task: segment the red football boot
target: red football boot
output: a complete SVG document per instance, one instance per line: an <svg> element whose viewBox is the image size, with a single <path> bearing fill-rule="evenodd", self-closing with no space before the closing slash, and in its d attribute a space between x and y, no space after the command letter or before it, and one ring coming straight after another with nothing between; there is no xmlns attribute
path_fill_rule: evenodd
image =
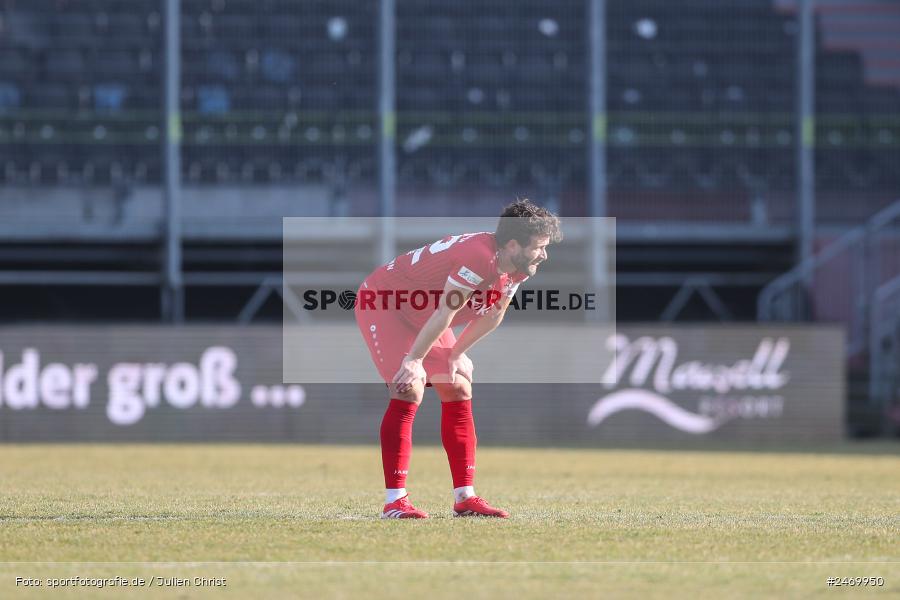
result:
<svg viewBox="0 0 900 600"><path fill-rule="evenodd" d="M430 518L427 513L414 507L411 503L407 495L389 504L385 504L381 516L382 519L395 518Z"/></svg>
<svg viewBox="0 0 900 600"><path fill-rule="evenodd" d="M509 513L501 509L495 508L491 506L483 499L477 496L473 496L454 504L454 516L458 517L471 516L482 516L504 518L509 517Z"/></svg>

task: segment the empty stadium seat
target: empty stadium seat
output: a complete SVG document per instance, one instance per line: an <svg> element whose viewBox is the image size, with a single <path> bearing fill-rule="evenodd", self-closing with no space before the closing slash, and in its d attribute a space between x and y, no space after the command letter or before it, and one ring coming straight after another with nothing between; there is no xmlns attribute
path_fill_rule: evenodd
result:
<svg viewBox="0 0 900 600"><path fill-rule="evenodd" d="M121 84L113 83L109 84L98 84L94 86L93 93L95 110L102 112L116 112L121 111L124 107L128 91L127 87Z"/></svg>
<svg viewBox="0 0 900 600"><path fill-rule="evenodd" d="M19 86L14 83L8 82L0 82L0 112L5 112L18 109L21 105L21 92Z"/></svg>

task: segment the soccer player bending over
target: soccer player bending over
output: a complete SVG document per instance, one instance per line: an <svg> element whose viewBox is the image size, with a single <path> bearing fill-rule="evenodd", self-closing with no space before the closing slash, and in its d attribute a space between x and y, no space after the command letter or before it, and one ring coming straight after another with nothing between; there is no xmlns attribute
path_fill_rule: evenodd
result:
<svg viewBox="0 0 900 600"><path fill-rule="evenodd" d="M524 199L505 207L495 233L481 232L449 236L400 256L372 272L358 289L355 317L375 365L389 389L389 403L381 424L380 435L386 494L382 518L428 518L427 513L412 506L405 488L411 454L413 421L426 387L434 387L441 401L441 437L448 459L454 486L454 516L480 516L508 517L508 512L491 506L474 492L476 436L471 406L474 365L464 352L499 325L519 284L535 273L540 263L547 259L547 246L562 240L558 216ZM466 324L458 340L451 327Z"/></svg>

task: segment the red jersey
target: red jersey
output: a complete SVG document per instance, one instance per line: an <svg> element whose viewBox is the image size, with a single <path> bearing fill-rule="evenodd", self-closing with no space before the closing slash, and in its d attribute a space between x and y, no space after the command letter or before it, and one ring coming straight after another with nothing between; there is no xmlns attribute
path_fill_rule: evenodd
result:
<svg viewBox="0 0 900 600"><path fill-rule="evenodd" d="M384 290L423 290L427 293L434 290L442 290L448 280L455 286L475 292L468 303L459 309L450 326L460 325L485 314L501 296L514 296L520 283L529 277L523 273L503 274L498 273L498 252L494 232L479 232L448 236L429 245L409 251L375 270L367 279L369 286ZM391 303L390 308L398 312L413 325L421 327L436 309L433 295L428 297L427 308L415 308L410 300L397 304Z"/></svg>

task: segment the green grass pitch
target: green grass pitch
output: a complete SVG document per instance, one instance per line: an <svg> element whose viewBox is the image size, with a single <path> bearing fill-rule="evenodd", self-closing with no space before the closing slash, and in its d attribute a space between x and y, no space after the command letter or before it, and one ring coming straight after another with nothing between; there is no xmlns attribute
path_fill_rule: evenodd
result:
<svg viewBox="0 0 900 600"><path fill-rule="evenodd" d="M877 446L875 451L817 454L789 453L575 450L480 448L477 491L513 514L509 520L451 518L449 471L441 448L419 446L414 449L409 485L413 500L434 517L426 521L379 520L382 489L380 455L376 447L273 445L33 445L0 447L0 597L170 597L451 598L789 597L900 596L900 459L895 446ZM48 587L51 578L139 577L151 581L143 588ZM826 586L828 577L883 577L884 586L839 590ZM227 586L193 585L193 577L224 578ZM159 586L159 577L187 579L191 586ZM16 577L41 579L41 588L17 583Z"/></svg>

